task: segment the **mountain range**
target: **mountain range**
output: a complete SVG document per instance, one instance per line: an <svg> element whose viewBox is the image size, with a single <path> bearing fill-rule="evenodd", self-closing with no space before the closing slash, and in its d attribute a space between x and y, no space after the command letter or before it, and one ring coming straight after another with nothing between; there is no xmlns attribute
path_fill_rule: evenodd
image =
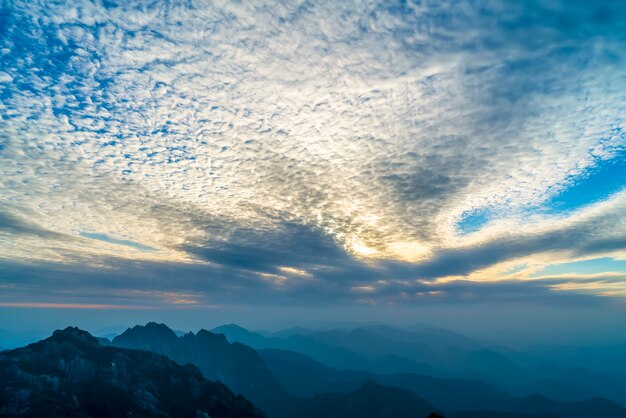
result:
<svg viewBox="0 0 626 418"><path fill-rule="evenodd" d="M319 333L314 330L299 329L286 331L282 335L262 335L231 324L208 331L202 330L195 334L189 333L179 337L163 324L151 323L131 328L113 340L112 344L132 348L150 349L170 356L182 364L190 362L198 366L209 378L222 380L234 390L252 400L272 417L300 416L309 409L311 400L320 395L357 393L363 385L373 382L381 386L408 390L432 404L432 408L450 413L475 410L530 414L552 413L564 417L586 417L576 411L602 410L616 417L626 416L623 409L611 402L591 397L574 401L560 401L536 394L515 396L482 380L438 377L416 373L375 373L370 371L333 368L296 351L271 348L255 350L241 343L251 343L258 346L284 345L312 353L325 359L332 358L332 354L339 353L338 363L354 353L349 347L359 350L359 344L371 344L366 350L384 353L384 346L395 347L388 337L403 338L407 344L420 344L420 340L434 336L433 341L421 345L434 349L446 349L460 345L478 357L497 348L445 330L423 328L414 333L379 326L355 332L336 331ZM261 394L256 387L247 387L241 384L247 377L265 390ZM370 361L363 353L356 353L351 365L362 359ZM342 346L336 349L329 342L340 340ZM377 341L370 341L378 338L375 331L387 333ZM205 344L197 344L196 339L203 339ZM494 351L498 358L505 355Z"/></svg>
<svg viewBox="0 0 626 418"><path fill-rule="evenodd" d="M366 372L333 369L298 353L272 349L260 350L261 357L285 388L290 388L290 394L298 396L308 396L325 391L338 392L352 392L367 382L374 382L378 384L407 390L418 395L436 407L455 416L463 411L461 415L479 411L491 411L490 414L511 413L534 416L546 415L571 418L582 418L594 416L626 417L626 410L613 402L598 398L570 402L553 400L540 395L534 395L523 397L516 397L495 388L484 382L459 379L437 378L423 375L403 373L382 375Z"/></svg>
<svg viewBox="0 0 626 418"><path fill-rule="evenodd" d="M263 346L280 345L309 350L323 358L332 358L332 352L347 357L355 352L355 361L374 362L377 355L390 356L385 351L386 344L393 348L393 341L435 351L461 346L479 358L486 351L491 351L511 362L507 351L443 330L404 331L386 327L372 327L355 331L322 331L295 329L264 335L233 325L190 333L175 332L163 324L150 323L129 328L111 340L95 337L74 327L59 331L43 341L0 354L0 376L6 383L0 393L0 416L36 416L46 411L47 416L159 416L209 416L213 417L260 416L264 413L270 418L316 417L341 418L425 417L436 412L455 418L579 418L595 416L626 418L626 410L610 400L594 397L571 401L560 401L538 394L516 396L504 388L479 379L435 376L417 373L387 373L335 367L296 351L282 348L253 348L246 344L234 341L235 337ZM433 342L421 343L425 335L434 335ZM315 353L314 347L329 347L323 354Z"/></svg>
<svg viewBox="0 0 626 418"><path fill-rule="evenodd" d="M212 329L213 332L222 333L231 341L237 341L258 349L271 348L297 352L333 368L366 371L379 374L412 373L444 378L452 378L485 382L504 392L520 397L538 394L560 401L578 401L602 396L626 407L626 394L621 388L626 387L626 374L620 373L618 367L611 373L586 367L586 363L570 364L549 360L548 355L540 356L472 339L450 331L422 326L406 331L387 326L375 325L352 329L334 330L291 329L284 332L260 334L232 324Z"/></svg>
<svg viewBox="0 0 626 418"><path fill-rule="evenodd" d="M260 418L266 416L251 403L241 396L236 395L222 383L208 381L194 365L181 366L164 356L150 352L102 346L99 341L88 333L77 328L70 327L55 332L52 336L42 341L20 348L0 353L0 417L150 417L165 416L169 417Z"/></svg>
<svg viewBox="0 0 626 418"><path fill-rule="evenodd" d="M127 330L113 339L111 345L117 347L147 350L165 355L180 364L191 363L198 367L207 379L221 381L234 391L244 395L265 411L276 411L282 407L288 395L279 382L266 366L257 352L248 346L237 342L229 343L223 334L217 334L204 330L179 336L172 330L164 325L151 322L143 326L136 326Z"/></svg>

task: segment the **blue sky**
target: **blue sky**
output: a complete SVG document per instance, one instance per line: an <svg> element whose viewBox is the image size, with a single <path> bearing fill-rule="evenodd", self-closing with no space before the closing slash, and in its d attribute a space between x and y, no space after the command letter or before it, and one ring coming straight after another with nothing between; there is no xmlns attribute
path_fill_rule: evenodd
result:
<svg viewBox="0 0 626 418"><path fill-rule="evenodd" d="M626 136L624 126L626 95L626 13L619 1L571 1L307 2L122 2L77 0L68 2L5 1L0 13L0 304L5 315L59 309L181 311L274 307L311 312L317 307L342 307L346 313L397 307L400 313L434 306L474 309L513 303L532 306L605 309L607 315L621 315L626 294Z"/></svg>

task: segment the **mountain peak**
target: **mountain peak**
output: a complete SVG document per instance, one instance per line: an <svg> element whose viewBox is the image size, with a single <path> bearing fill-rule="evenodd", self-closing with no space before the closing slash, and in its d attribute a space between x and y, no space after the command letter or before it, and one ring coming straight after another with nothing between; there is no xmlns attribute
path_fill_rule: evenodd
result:
<svg viewBox="0 0 626 418"><path fill-rule="evenodd" d="M56 330L51 337L48 338L48 340L60 340L69 341L73 343L78 346L97 347L100 345L98 339L93 336L88 332L80 329L77 327L71 327L71 326L61 330Z"/></svg>
<svg viewBox="0 0 626 418"><path fill-rule="evenodd" d="M162 323L150 322L148 322L143 328L146 330L154 332L160 332L164 334L168 334L175 335L175 332L170 328L166 325ZM138 325L139 326L135 326L135 328L139 327L140 328L142 327Z"/></svg>
<svg viewBox="0 0 626 418"><path fill-rule="evenodd" d="M250 332L249 330L239 325L233 323L229 323L229 324L222 325L213 329L214 332L219 330L230 331Z"/></svg>
<svg viewBox="0 0 626 418"><path fill-rule="evenodd" d="M120 340L138 338L148 338L152 340L165 341L172 341L178 339L178 337L174 331L164 324L154 322L150 322L145 325L137 325L131 328L129 328L113 340Z"/></svg>
<svg viewBox="0 0 626 418"><path fill-rule="evenodd" d="M214 341L218 342L222 344L229 344L227 340L225 335L220 333L215 333L208 331L204 329L201 329L194 335L198 338L206 340Z"/></svg>

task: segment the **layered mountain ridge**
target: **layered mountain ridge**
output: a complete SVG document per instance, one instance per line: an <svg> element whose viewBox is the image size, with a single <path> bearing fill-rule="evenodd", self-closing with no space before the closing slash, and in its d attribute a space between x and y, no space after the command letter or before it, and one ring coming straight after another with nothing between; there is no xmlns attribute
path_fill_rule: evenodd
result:
<svg viewBox="0 0 626 418"><path fill-rule="evenodd" d="M208 381L196 367L190 364L182 366L162 355L150 352L103 346L99 341L88 333L77 328L69 327L63 330L57 330L51 337L24 347L0 353L0 416L7 417L159 417L164 416L187 418L205 417L220 418L261 418L266 416L244 397L236 395L222 383Z"/></svg>
<svg viewBox="0 0 626 418"><path fill-rule="evenodd" d="M447 418L586 418L590 416L626 418L626 410L608 400L597 398L575 401L558 401L536 394L520 398L480 380L438 377L415 373L375 373L371 371L334 368L296 351L274 348L255 349L234 340L234 336L203 330L193 333L176 333L165 325L152 323L131 327L110 341L72 327L56 331L51 337L29 346L0 353L0 376L6 384L0 388L0 416L105 417L128 416L218 417L261 416L265 413L268 418L318 417L333 418L425 417L434 412L444 413ZM257 345L270 346L285 339L307 349L325 344L338 344L342 355L353 353L347 347L384 355L385 341L395 338L403 343L445 350L448 339L471 350L477 361L509 361L506 355L473 340L439 330L435 331L438 340L432 347L420 343L421 336L384 327L348 332L337 331L320 333L295 328L282 336L254 333L237 326L231 325L215 329L250 339ZM360 349L377 332L385 333L377 344Z"/></svg>

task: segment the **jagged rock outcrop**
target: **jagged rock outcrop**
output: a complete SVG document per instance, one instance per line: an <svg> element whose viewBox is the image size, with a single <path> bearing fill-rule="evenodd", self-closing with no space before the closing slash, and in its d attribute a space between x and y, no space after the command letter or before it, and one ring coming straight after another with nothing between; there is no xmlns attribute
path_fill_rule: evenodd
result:
<svg viewBox="0 0 626 418"><path fill-rule="evenodd" d="M77 328L71 327L54 332L51 337L25 347L0 353L0 416L7 417L167 417L260 418L265 415L243 396L238 396L221 383L208 381L196 367L190 364L182 366L161 355L150 352L101 345L99 341L88 333Z"/></svg>

